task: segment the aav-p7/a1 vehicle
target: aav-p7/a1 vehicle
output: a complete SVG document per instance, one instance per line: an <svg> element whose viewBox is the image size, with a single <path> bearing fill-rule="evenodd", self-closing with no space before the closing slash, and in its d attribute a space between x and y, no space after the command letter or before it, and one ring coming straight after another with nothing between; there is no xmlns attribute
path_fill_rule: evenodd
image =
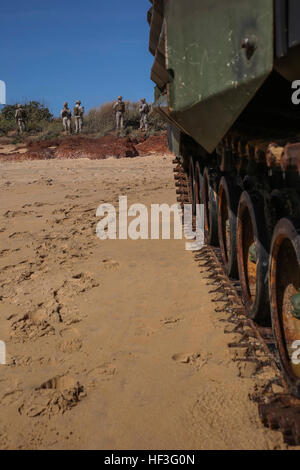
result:
<svg viewBox="0 0 300 470"><path fill-rule="evenodd" d="M197 204L204 203L206 242L211 245L220 245L225 270L230 278L239 278L244 302L248 316L257 323L265 327L272 325L282 367L291 393L300 398L300 365L295 356L295 350L300 340L300 196L299 176L300 172L300 109L292 103L293 85L300 77L300 2L295 0L153 0L148 15L150 27L150 51L155 56L150 78L155 82L155 108L169 123L169 145L188 177L188 183L179 201L185 202L185 192L193 203L194 212ZM177 186L185 185L178 175Z"/></svg>

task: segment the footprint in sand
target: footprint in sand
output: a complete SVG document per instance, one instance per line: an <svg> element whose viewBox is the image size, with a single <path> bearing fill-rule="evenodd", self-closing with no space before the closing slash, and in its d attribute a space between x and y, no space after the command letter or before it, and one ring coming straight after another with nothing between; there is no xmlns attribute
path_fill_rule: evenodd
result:
<svg viewBox="0 0 300 470"><path fill-rule="evenodd" d="M172 327L177 326L178 326L181 321L183 321L183 318L181 317L167 317L162 320L161 321L162 326Z"/></svg>
<svg viewBox="0 0 300 470"><path fill-rule="evenodd" d="M136 329L134 334L136 335L134 336L144 336L148 337L154 334L156 330L150 327L145 326L141 326Z"/></svg>
<svg viewBox="0 0 300 470"><path fill-rule="evenodd" d="M80 198L80 196L78 195L71 195L67 194L65 197L65 199L70 199L72 200Z"/></svg>
<svg viewBox="0 0 300 470"><path fill-rule="evenodd" d="M74 323L77 323L82 320L82 316L79 312L77 306L68 306L68 301L73 299L75 296L83 294L94 288L99 287L99 283L97 282L86 273L79 273L64 281L62 285L57 289L53 292L54 312L58 314L58 318L60 322L66 325L70 325Z"/></svg>
<svg viewBox="0 0 300 470"><path fill-rule="evenodd" d="M55 328L47 322L48 319L46 313L42 310L37 310L27 314L13 322L11 326L11 338L14 342L19 343L23 343L27 341L34 341L41 337L55 334Z"/></svg>
<svg viewBox="0 0 300 470"><path fill-rule="evenodd" d="M26 215L29 213L25 211L20 211L20 210L18 211L8 211L3 214L4 217L9 218L13 218L19 216Z"/></svg>
<svg viewBox="0 0 300 470"><path fill-rule="evenodd" d="M105 363L103 364L98 366L87 372L88 377L91 381L87 384L87 388L92 390L96 388L97 383L101 382L99 383L110 381L117 372L117 370L115 366L111 363Z"/></svg>
<svg viewBox="0 0 300 470"><path fill-rule="evenodd" d="M18 409L20 415L25 415L32 418L45 415L49 417L59 414L63 414L78 404L86 395L84 388L76 379L68 375L54 377L45 382L39 387L28 394L23 402Z"/></svg>
<svg viewBox="0 0 300 470"><path fill-rule="evenodd" d="M202 367L208 363L209 357L209 355L205 356L200 353L178 353L172 356L172 360L178 363L191 365L197 368L197 369L201 369Z"/></svg>
<svg viewBox="0 0 300 470"><path fill-rule="evenodd" d="M8 406L12 404L18 400L22 394L22 391L20 390L15 390L8 392L3 395L0 400L0 404L3 406Z"/></svg>
<svg viewBox="0 0 300 470"><path fill-rule="evenodd" d="M99 283L92 278L89 274L85 273L79 273L74 275L69 279L65 281L61 287L57 292L57 296L62 295L62 297L68 296L72 296L84 293L94 288L99 287Z"/></svg>
<svg viewBox="0 0 300 470"><path fill-rule="evenodd" d="M61 331L60 334L63 339L63 340L59 345L59 349L64 353L71 353L80 351L83 345L80 333L78 329L76 328L69 328L71 329L66 329Z"/></svg>
<svg viewBox="0 0 300 470"><path fill-rule="evenodd" d="M53 378L50 379L42 384L41 385L38 389L39 390L45 390L43 389L52 390L58 390L63 391L75 388L78 386L78 382L71 376L67 375L62 375L64 376L57 376Z"/></svg>
<svg viewBox="0 0 300 470"><path fill-rule="evenodd" d="M119 263L111 258L107 258L107 259L102 260L103 265L106 270L111 270L118 271L120 266Z"/></svg>
<svg viewBox="0 0 300 470"><path fill-rule="evenodd" d="M109 362L110 363L105 363L98 366L88 372L88 375L97 378L105 379L110 377L116 374L116 368L113 364Z"/></svg>
<svg viewBox="0 0 300 470"><path fill-rule="evenodd" d="M54 366L58 364L63 362L63 360L60 356L57 360L53 355L51 357L43 356L36 358L34 358L30 356L20 356L16 355L18 356L13 356L9 362L8 363L9 366L18 367L36 367L47 366L49 365Z"/></svg>
<svg viewBox="0 0 300 470"><path fill-rule="evenodd" d="M14 232L9 235L9 239L16 239L24 241L24 240L28 240L33 237L32 236L29 232Z"/></svg>

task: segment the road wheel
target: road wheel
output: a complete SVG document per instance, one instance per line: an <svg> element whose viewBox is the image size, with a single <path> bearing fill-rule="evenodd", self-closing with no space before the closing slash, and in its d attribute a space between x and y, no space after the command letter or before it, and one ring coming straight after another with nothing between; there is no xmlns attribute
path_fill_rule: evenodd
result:
<svg viewBox="0 0 300 470"><path fill-rule="evenodd" d="M256 192L249 193L245 191L242 194L239 202L237 228L237 246L238 268L243 298L248 316L259 323L266 325L270 322L268 284L269 248L264 211L264 201L261 195Z"/></svg>
<svg viewBox="0 0 300 470"><path fill-rule="evenodd" d="M227 177L222 177L219 188L218 211L218 232L221 251L224 264L227 275L232 278L238 278L237 252L236 232L237 224L237 217L238 203L241 192L239 188Z"/></svg>
<svg viewBox="0 0 300 470"><path fill-rule="evenodd" d="M287 218L283 218L277 224L274 231L271 248L269 285L272 320L274 333L280 355L281 365L292 393L300 398L300 223Z"/></svg>
<svg viewBox="0 0 300 470"><path fill-rule="evenodd" d="M202 196L203 194L204 214L205 238L206 244L217 246L218 244L218 208L217 193L214 187L214 178L211 171L207 168L205 168L203 176L203 189Z"/></svg>

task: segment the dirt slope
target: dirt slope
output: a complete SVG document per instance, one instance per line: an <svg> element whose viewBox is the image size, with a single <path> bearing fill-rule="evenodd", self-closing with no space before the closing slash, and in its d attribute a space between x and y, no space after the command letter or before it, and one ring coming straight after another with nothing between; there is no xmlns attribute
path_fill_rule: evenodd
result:
<svg viewBox="0 0 300 470"><path fill-rule="evenodd" d="M154 154L164 154L169 153L167 142L167 135L163 134L155 136L148 136L141 132L135 137L119 137L115 134L108 135L103 137L97 138L89 136L77 136L61 137L60 139L52 140L31 141L28 136L26 142L15 145L11 144L7 144L7 138L3 138L5 142L3 144L0 138L0 161L14 161L37 160L60 159L69 159L88 158L93 160L111 158L133 158L139 156L144 156Z"/></svg>

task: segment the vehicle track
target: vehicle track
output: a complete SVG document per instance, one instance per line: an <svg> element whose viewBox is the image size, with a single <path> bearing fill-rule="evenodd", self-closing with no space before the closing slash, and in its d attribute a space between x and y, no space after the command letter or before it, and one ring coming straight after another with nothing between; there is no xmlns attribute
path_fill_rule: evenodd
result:
<svg viewBox="0 0 300 470"><path fill-rule="evenodd" d="M218 295L213 301L223 305L216 308L216 312L228 315L226 322L234 326L233 332L241 335L240 341L228 344L230 348L241 348L246 350L243 360L239 357L239 361L253 362L257 365L256 374L267 366L272 367L275 373L275 378L269 380L263 388L249 397L258 404L259 415L265 427L282 432L285 443L291 446L300 445L300 400L292 396L289 391L284 374L280 366L279 354L272 328L260 326L249 318L248 318L242 296L242 291L239 281L228 278L225 271L220 248L207 245L200 250L194 252L195 260L208 276L206 277L207 285L214 288L210 293ZM188 176L178 159L174 159L174 178L178 196L178 201L183 209L184 204L192 204L192 199ZM274 393L271 387L275 384L282 387L284 393Z"/></svg>

